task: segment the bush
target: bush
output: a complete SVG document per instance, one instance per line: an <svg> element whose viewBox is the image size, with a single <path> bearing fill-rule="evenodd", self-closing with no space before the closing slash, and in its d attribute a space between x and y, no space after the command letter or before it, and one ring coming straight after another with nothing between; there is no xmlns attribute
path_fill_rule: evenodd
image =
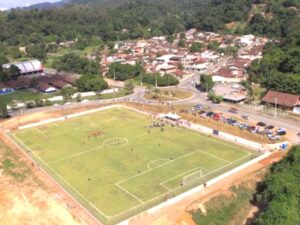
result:
<svg viewBox="0 0 300 225"><path fill-rule="evenodd" d="M145 74L143 77L143 82L147 83L148 84L155 85L156 83L156 75L157 77L157 84L159 87L170 86L177 85L179 82L179 80L173 76L168 74L162 76L158 74Z"/></svg>

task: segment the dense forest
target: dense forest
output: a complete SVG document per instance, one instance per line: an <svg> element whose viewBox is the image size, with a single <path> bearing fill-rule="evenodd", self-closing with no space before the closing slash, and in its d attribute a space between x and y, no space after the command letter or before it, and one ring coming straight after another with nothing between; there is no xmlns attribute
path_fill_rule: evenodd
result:
<svg viewBox="0 0 300 225"><path fill-rule="evenodd" d="M26 46L27 57L37 58L45 61L48 53L55 52L55 46L48 43L57 43L70 40L77 40L76 49L82 49L91 43L106 44L111 47L113 41L140 38L147 38L152 36L167 35L193 28L197 28L201 30L237 34L252 34L269 36L273 41L265 46L262 60L256 60L249 69L250 81L258 83L270 90L274 90L296 94L300 94L300 20L299 16L300 0L229 0L225 1L219 0L153 0L71 0L66 2L78 4L67 4L58 8L52 8L41 10L32 8L27 10L15 9L8 12L0 12L0 54L9 55L16 59L21 53L16 46Z"/></svg>
<svg viewBox="0 0 300 225"><path fill-rule="evenodd" d="M273 90L295 94L300 94L300 22L299 11L300 1L294 0L288 0L280 3L280 1L271 1L266 5L265 14L260 13L254 14L246 29L250 33L266 35L274 39L274 43L269 43L265 46L263 54L263 59L254 61L248 71L250 76L250 80L261 84L269 90Z"/></svg>
<svg viewBox="0 0 300 225"><path fill-rule="evenodd" d="M105 41L111 41L154 36L165 34L169 34L185 30L191 28L197 28L209 31L218 31L223 29L225 24L234 21L245 21L251 8L252 0L230 0L226 1L218 0L188 0L184 1L178 0L132 0L114 5L119 0L111 0L106 7L93 1L88 4L70 4L58 9L39 10L35 9L27 10L22 10L14 9L7 13L0 14L0 41L12 45L38 44L48 42L58 42L66 40L71 40L85 36L96 36Z"/></svg>
<svg viewBox="0 0 300 225"><path fill-rule="evenodd" d="M294 146L287 155L285 159L273 165L270 172L262 183L259 184L257 193L255 196L255 200L258 204L263 206L263 209L253 223L253 225L300 225L300 175L300 146Z"/></svg>

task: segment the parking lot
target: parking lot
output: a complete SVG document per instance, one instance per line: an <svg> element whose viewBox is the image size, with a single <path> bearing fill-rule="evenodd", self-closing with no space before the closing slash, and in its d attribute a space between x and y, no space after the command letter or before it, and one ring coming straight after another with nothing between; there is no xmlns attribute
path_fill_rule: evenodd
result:
<svg viewBox="0 0 300 225"><path fill-rule="evenodd" d="M272 124L268 124L262 121L254 121L250 119L248 115L240 114L237 109L233 108L229 109L226 114L224 113L212 111L202 105L198 104L193 106L193 107L181 112L188 112L192 113L197 116L208 119L228 124L234 127L236 127L242 130L248 131L250 133L260 135L261 137L265 137L272 141L280 140L287 134L287 130L283 127L276 127Z"/></svg>

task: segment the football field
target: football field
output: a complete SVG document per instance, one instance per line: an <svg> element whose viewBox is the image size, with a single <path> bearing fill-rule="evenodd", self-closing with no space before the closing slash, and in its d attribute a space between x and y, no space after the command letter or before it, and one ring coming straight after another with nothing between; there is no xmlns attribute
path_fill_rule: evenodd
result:
<svg viewBox="0 0 300 225"><path fill-rule="evenodd" d="M239 146L180 127L167 124L163 127L148 127L159 122L150 117L125 108L113 108L95 113L49 124L17 131L12 134L16 141L53 177L72 195L104 224L115 224L148 208L166 200L229 170L253 158L255 153Z"/></svg>

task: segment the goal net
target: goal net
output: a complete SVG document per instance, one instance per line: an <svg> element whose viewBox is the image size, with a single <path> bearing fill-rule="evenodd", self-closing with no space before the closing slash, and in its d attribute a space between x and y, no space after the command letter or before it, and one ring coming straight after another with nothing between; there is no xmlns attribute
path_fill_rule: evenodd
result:
<svg viewBox="0 0 300 225"><path fill-rule="evenodd" d="M182 185L184 186L190 183L192 183L196 181L201 178L203 174L203 170L199 169L201 170L198 170L192 173L187 175L182 178Z"/></svg>

